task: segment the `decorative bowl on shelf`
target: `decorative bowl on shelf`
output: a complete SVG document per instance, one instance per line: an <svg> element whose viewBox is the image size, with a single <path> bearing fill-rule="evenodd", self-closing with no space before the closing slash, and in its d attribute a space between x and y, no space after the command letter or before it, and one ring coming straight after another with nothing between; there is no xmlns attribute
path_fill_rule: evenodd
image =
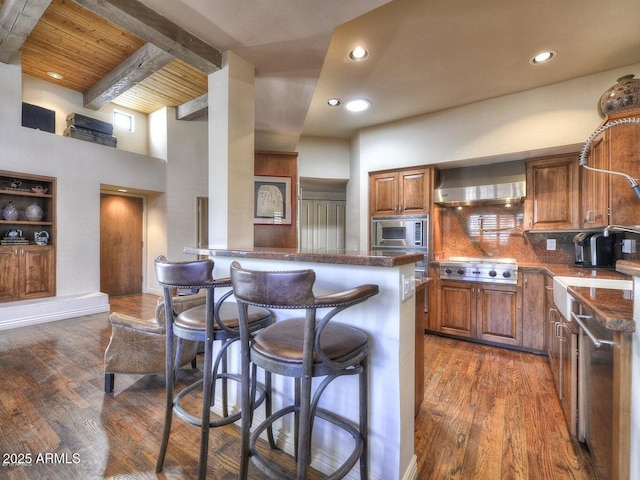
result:
<svg viewBox="0 0 640 480"><path fill-rule="evenodd" d="M34 238L36 245L48 245L50 238L49 233L46 231L38 231L34 232Z"/></svg>
<svg viewBox="0 0 640 480"><path fill-rule="evenodd" d="M6 220L14 221L18 219L19 215L17 208L15 206L12 201L8 201L10 202L3 208L2 213L2 217L5 221Z"/></svg>
<svg viewBox="0 0 640 480"><path fill-rule="evenodd" d="M33 186L31 190L35 193L40 194L45 194L48 192L48 188L44 187L40 185Z"/></svg>
<svg viewBox="0 0 640 480"><path fill-rule="evenodd" d="M39 205L34 203L26 207L25 212L25 216L28 221L40 221L43 216L43 210Z"/></svg>

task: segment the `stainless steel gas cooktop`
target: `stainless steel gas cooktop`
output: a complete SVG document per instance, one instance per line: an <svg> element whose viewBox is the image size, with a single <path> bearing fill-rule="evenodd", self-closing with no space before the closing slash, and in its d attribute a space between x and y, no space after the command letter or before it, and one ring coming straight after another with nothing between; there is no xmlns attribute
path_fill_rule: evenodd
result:
<svg viewBox="0 0 640 480"><path fill-rule="evenodd" d="M497 258L451 257L444 261L440 262L440 278L445 279L488 283L509 284L517 284L518 268L516 260L512 258Z"/></svg>

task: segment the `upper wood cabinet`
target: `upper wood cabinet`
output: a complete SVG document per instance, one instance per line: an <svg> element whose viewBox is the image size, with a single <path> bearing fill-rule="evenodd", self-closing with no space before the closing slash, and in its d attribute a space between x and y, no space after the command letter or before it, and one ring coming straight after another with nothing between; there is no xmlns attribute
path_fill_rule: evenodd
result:
<svg viewBox="0 0 640 480"><path fill-rule="evenodd" d="M374 172L370 174L370 216L400 215L412 215L427 214L430 212L434 170L430 167L424 167L414 169Z"/></svg>
<svg viewBox="0 0 640 480"><path fill-rule="evenodd" d="M627 180L619 175L591 171L581 167L581 223L583 228L602 227L610 224L625 225L640 225L640 205ZM640 126L633 124L621 124L606 130L592 142L591 149L587 159L587 165L597 168L625 173L633 178L640 178ZM608 116L603 125L623 117L640 115L640 109Z"/></svg>
<svg viewBox="0 0 640 480"><path fill-rule="evenodd" d="M524 226L525 230L576 230L580 228L579 215L579 196L578 191L579 185L578 154L554 156L528 160L526 164L527 195L525 202L525 213Z"/></svg>

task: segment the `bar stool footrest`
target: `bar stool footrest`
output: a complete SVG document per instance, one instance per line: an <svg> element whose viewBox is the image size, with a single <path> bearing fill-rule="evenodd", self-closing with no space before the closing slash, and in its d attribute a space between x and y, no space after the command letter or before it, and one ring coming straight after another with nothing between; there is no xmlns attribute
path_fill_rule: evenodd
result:
<svg viewBox="0 0 640 480"><path fill-rule="evenodd" d="M186 387L177 394L174 399L173 411L180 419L196 426L202 427L202 421L201 417L189 413L181 404L184 397L195 390L200 391L203 380L202 378ZM211 427L223 426L237 422L241 418L242 412L241 410L233 414L210 420L209 425ZM267 392L265 386L257 383L256 386L257 397L253 403L252 410L261 405L266 400ZM225 379L239 382L243 381L241 375L233 373L219 373L215 379Z"/></svg>
<svg viewBox="0 0 640 480"><path fill-rule="evenodd" d="M294 405L290 405L275 412L257 427L251 435L250 440L249 454L252 461L258 468L270 478L274 480L296 480L296 475L292 476L287 472L278 468L271 462L263 458L259 451L255 448L256 441L267 428L272 427L274 422L280 418L292 413L299 412L299 406ZM355 442L354 449L350 455L336 471L323 478L325 480L338 480L344 478L358 462L365 447L363 436L357 427L346 421L332 412L317 407L315 416L331 423L345 432L351 435Z"/></svg>

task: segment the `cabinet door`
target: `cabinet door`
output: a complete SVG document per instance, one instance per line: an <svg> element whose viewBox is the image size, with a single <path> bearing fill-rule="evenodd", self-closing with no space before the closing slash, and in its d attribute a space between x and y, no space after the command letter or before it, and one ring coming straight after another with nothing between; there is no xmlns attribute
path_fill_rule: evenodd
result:
<svg viewBox="0 0 640 480"><path fill-rule="evenodd" d="M425 337L424 326L425 294L425 286L421 285L415 292L415 373L414 412L415 416L419 413L420 407L424 399L424 341Z"/></svg>
<svg viewBox="0 0 640 480"><path fill-rule="evenodd" d="M517 287L511 286L484 284L478 284L476 297L477 307L477 338L488 341L511 345L522 345L522 318L517 303Z"/></svg>
<svg viewBox="0 0 640 480"><path fill-rule="evenodd" d="M546 330L545 334L547 355L552 373L555 386L559 397L561 396L560 361L559 357L560 351L560 342L558 329L559 327L559 314L554 302L553 295L553 280L551 276L546 276L545 283L547 301L546 322Z"/></svg>
<svg viewBox="0 0 640 480"><path fill-rule="evenodd" d="M20 284L21 298L26 299L37 298L51 296L55 294L55 266L54 251L52 247L35 246L33 247L20 247Z"/></svg>
<svg viewBox="0 0 640 480"><path fill-rule="evenodd" d="M440 323L438 331L442 333L472 338L473 334L472 326L475 322L476 309L475 296L476 284L468 282L441 281L440 298Z"/></svg>
<svg viewBox="0 0 640 480"><path fill-rule="evenodd" d="M388 172L386 173L371 174L370 179L370 215L375 216L394 215L398 213L398 172Z"/></svg>
<svg viewBox="0 0 640 480"><path fill-rule="evenodd" d="M550 157L528 161L526 166L527 186L527 195L525 205L525 228L531 230L550 230L573 229L579 228L578 216L579 212L579 182L578 159L577 155Z"/></svg>
<svg viewBox="0 0 640 480"><path fill-rule="evenodd" d="M409 215L424 214L429 212L429 206L428 206L430 182L429 181L428 170L424 169L412 170L402 171L398 173L399 191L399 202L400 213Z"/></svg>
<svg viewBox="0 0 640 480"><path fill-rule="evenodd" d="M603 227L609 223L609 175L599 172L595 172L581 167L581 216L583 228L590 228ZM609 146L608 139L603 134L600 138L593 142L590 153L587 159L587 164L592 167L600 169L609 169Z"/></svg>
<svg viewBox="0 0 640 480"><path fill-rule="evenodd" d="M638 125L620 125L605 131L605 138L608 138L609 164L611 170L625 173L636 179L640 178L640 137ZM640 225L640 211L639 202L626 179L618 175L612 175L602 174L608 178L610 193L609 198L610 218L608 224L627 225ZM640 113L636 110L636 116Z"/></svg>
<svg viewBox="0 0 640 480"><path fill-rule="evenodd" d="M577 434L577 420L576 415L577 405L578 349L578 335L570 330L566 323L562 322L559 329L560 339L560 352L559 356L560 362L561 405L569 428L570 434L574 436Z"/></svg>
<svg viewBox="0 0 640 480"><path fill-rule="evenodd" d="M522 345L524 348L543 351L545 347L545 322L546 318L545 305L545 274L538 272L523 272L522 277Z"/></svg>
<svg viewBox="0 0 640 480"><path fill-rule="evenodd" d="M19 297L19 247L0 247L0 302L4 302L17 300Z"/></svg>

